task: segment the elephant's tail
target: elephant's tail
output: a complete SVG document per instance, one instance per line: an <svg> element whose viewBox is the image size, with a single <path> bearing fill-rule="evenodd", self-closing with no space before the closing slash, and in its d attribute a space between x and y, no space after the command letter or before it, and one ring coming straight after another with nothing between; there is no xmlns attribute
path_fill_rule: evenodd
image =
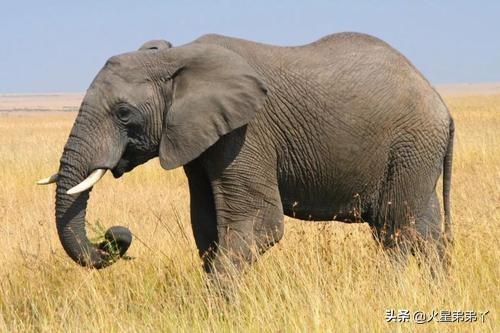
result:
<svg viewBox="0 0 500 333"><path fill-rule="evenodd" d="M449 135L448 142L446 152L444 159L443 168L443 194L444 216L444 232L445 240L449 243L453 242L452 228L451 221L450 208L450 197L451 181L452 171L453 149L454 133L455 129L453 120L450 116Z"/></svg>

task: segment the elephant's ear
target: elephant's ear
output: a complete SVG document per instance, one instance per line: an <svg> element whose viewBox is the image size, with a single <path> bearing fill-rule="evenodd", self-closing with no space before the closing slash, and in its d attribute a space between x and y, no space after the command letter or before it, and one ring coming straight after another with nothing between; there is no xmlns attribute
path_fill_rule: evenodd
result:
<svg viewBox="0 0 500 333"><path fill-rule="evenodd" d="M179 64L172 79L172 102L165 114L159 152L160 163L164 169L172 169L185 164L196 158L212 145L222 136L248 123L263 105L268 91L259 76L241 56L220 46L195 43L165 51L170 62Z"/></svg>
<svg viewBox="0 0 500 333"><path fill-rule="evenodd" d="M158 50L167 49L172 47L172 44L169 42L165 40L151 40L146 42L138 49L141 50Z"/></svg>

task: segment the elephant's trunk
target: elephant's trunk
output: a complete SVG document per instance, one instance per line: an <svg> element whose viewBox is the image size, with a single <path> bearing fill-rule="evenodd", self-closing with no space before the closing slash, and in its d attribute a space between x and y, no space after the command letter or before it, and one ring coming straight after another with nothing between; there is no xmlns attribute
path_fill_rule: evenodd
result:
<svg viewBox="0 0 500 333"><path fill-rule="evenodd" d="M61 159L58 175L56 195L56 222L59 237L63 247L69 256L80 265L98 269L110 265L119 257L123 255L130 245L132 238L130 231L124 227L112 227L105 234L106 241L98 244L91 243L86 234L85 223L86 210L90 189L75 195L66 194L69 189L83 181L89 175L89 162L82 157L85 153L89 154L89 148L85 141L70 136Z"/></svg>

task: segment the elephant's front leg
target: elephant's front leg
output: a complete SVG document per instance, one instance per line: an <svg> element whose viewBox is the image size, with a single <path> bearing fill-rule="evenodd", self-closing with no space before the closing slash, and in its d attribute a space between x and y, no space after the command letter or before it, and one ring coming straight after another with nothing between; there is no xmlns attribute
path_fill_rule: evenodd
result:
<svg viewBox="0 0 500 333"><path fill-rule="evenodd" d="M183 167L188 178L190 194L190 205L191 223L196 244L201 258L202 258L205 271L210 272L211 264L215 255L218 237L217 232L217 221L213 196L211 186L207 176L205 172L195 160Z"/></svg>
<svg viewBox="0 0 500 333"><path fill-rule="evenodd" d="M262 164L253 166L245 163L235 163L223 171L220 176L212 180L212 187L217 215L218 251L213 264L216 271L226 273L228 268L239 270L247 263L251 263L256 259L256 255L261 254L282 238L284 230L283 219L283 210L276 179L275 180L276 170L262 170Z"/></svg>

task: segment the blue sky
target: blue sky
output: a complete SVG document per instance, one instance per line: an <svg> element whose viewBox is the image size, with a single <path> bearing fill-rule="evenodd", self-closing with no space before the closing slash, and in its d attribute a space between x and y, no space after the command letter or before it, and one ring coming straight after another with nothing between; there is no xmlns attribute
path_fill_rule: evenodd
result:
<svg viewBox="0 0 500 333"><path fill-rule="evenodd" d="M227 0L205 1L80 1L1 1L0 10L0 93L17 92L76 92L85 90L109 56L137 49L145 40L161 38L169 40L175 45L186 43L205 33L217 33L281 45L297 45L313 41L329 33L344 31L357 31L372 34L385 40L405 54L433 83L482 82L500 81L500 1L431 1L427 0L411 1L292 1L231 1Z"/></svg>

